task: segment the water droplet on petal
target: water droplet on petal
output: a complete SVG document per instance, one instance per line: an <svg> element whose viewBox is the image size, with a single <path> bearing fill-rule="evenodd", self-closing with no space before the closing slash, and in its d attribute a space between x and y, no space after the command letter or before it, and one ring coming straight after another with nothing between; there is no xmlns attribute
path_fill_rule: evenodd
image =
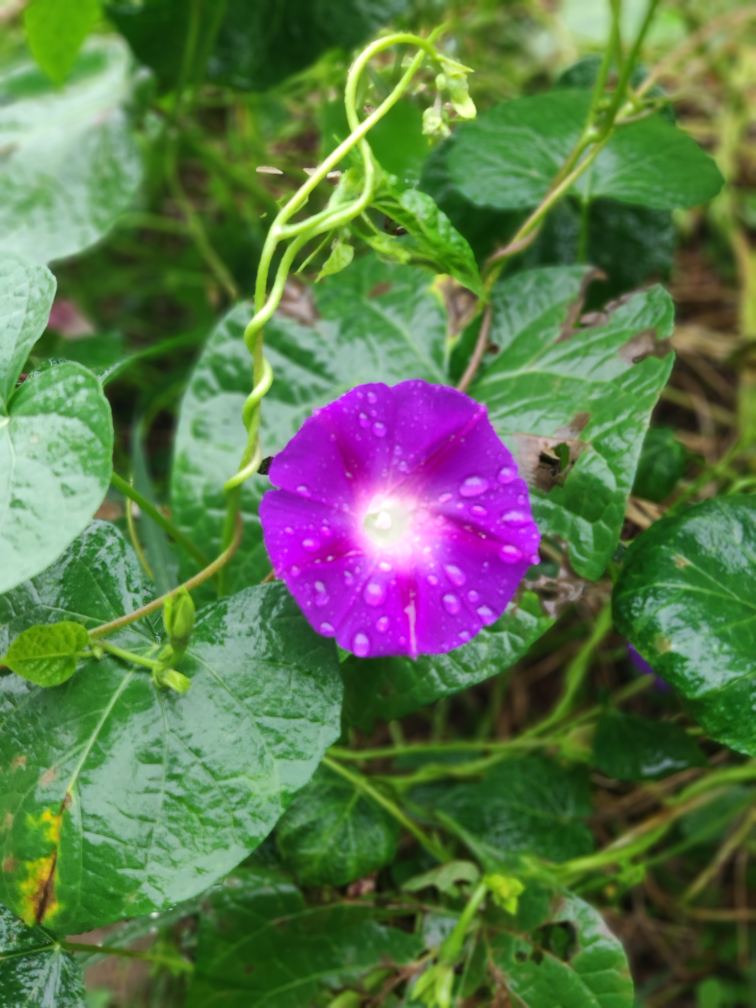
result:
<svg viewBox="0 0 756 1008"><path fill-rule="evenodd" d="M381 633L385 633L389 629L390 625L390 621L388 617L384 616L378 619L375 625L377 630Z"/></svg>
<svg viewBox="0 0 756 1008"><path fill-rule="evenodd" d="M459 600L456 595L450 593L443 596L442 601L445 608L450 614L455 615L460 611L461 605Z"/></svg>
<svg viewBox="0 0 756 1008"><path fill-rule="evenodd" d="M368 402L372 404L376 403L377 399L377 395L373 392L371 391L367 393L367 398Z"/></svg>
<svg viewBox="0 0 756 1008"><path fill-rule="evenodd" d="M524 505L526 502L527 497L523 494L519 494L517 498L517 503L520 505Z"/></svg>
<svg viewBox="0 0 756 1008"><path fill-rule="evenodd" d="M467 598L470 603L474 604L478 601L480 597L478 592L474 590L470 590L467 594Z"/></svg>
<svg viewBox="0 0 756 1008"><path fill-rule="evenodd" d="M402 455L402 449L400 445L395 445L394 449L393 451L395 456L398 457Z"/></svg>
<svg viewBox="0 0 756 1008"><path fill-rule="evenodd" d="M354 578L351 572L346 569L343 574L344 581L346 585L350 585L354 582Z"/></svg>
<svg viewBox="0 0 756 1008"><path fill-rule="evenodd" d="M305 496L309 496L310 494L308 487L305 485L301 485L297 487L297 492Z"/></svg>
<svg viewBox="0 0 756 1008"><path fill-rule="evenodd" d="M372 429L374 435L381 438L385 436L387 431L386 425L379 421L373 422Z"/></svg>
<svg viewBox="0 0 756 1008"><path fill-rule="evenodd" d="M380 570L384 572L388 572L392 570L391 564L385 561L381 561L378 566Z"/></svg>
<svg viewBox="0 0 756 1008"><path fill-rule="evenodd" d="M358 418L360 426L364 428L369 426L370 420L365 413L360 413Z"/></svg>
<svg viewBox="0 0 756 1008"><path fill-rule="evenodd" d="M446 492L441 494L438 499L439 503L445 503L452 499L453 495L454 494Z"/></svg>
<svg viewBox="0 0 756 1008"><path fill-rule="evenodd" d="M403 459L398 466L398 471L405 473L407 472L409 468L408 463Z"/></svg>
<svg viewBox="0 0 756 1008"><path fill-rule="evenodd" d="M496 616L488 606L484 605L477 609L478 614L485 625L489 625L496 621Z"/></svg>
<svg viewBox="0 0 756 1008"><path fill-rule="evenodd" d="M377 582L369 582L366 586L363 593L363 597L366 603L371 606L379 606L385 601L386 595L385 586Z"/></svg>
<svg viewBox="0 0 756 1008"><path fill-rule="evenodd" d="M326 538L332 536L333 533L331 529L326 526L322 526L320 529L320 533Z"/></svg>
<svg viewBox="0 0 756 1008"><path fill-rule="evenodd" d="M288 526L284 529L285 533L290 535L294 534L294 531L292 527Z"/></svg>
<svg viewBox="0 0 756 1008"><path fill-rule="evenodd" d="M464 497L474 497L484 493L488 489L489 483L485 478L478 476L471 476L463 481L459 488L459 493Z"/></svg>
<svg viewBox="0 0 756 1008"><path fill-rule="evenodd" d="M524 555L520 549L513 545L510 544L506 544L499 549L499 557L506 562L509 562L513 563L523 559Z"/></svg>
<svg viewBox="0 0 756 1008"><path fill-rule="evenodd" d="M507 484L513 481L517 476L517 471L515 467L511 466L505 466L498 472L498 479L500 483Z"/></svg>
<svg viewBox="0 0 756 1008"><path fill-rule="evenodd" d="M328 622L323 622L320 626L320 633L329 636L335 635L334 627Z"/></svg>
<svg viewBox="0 0 756 1008"><path fill-rule="evenodd" d="M359 632L353 637L353 652L359 657L365 657L368 655L370 648L370 641L368 637L365 633Z"/></svg>
<svg viewBox="0 0 756 1008"><path fill-rule="evenodd" d="M314 585L316 593L315 604L318 606L323 606L328 602L329 598L324 583L318 580Z"/></svg>
<svg viewBox="0 0 756 1008"><path fill-rule="evenodd" d="M503 514L501 518L502 521L513 525L520 526L525 525L530 523L530 517L525 513L514 509Z"/></svg>
<svg viewBox="0 0 756 1008"><path fill-rule="evenodd" d="M459 639L464 642L466 642L470 637L470 633L467 631L461 631L459 634Z"/></svg>
<svg viewBox="0 0 756 1008"><path fill-rule="evenodd" d="M483 517L487 515L487 510L483 506L479 505L475 505L471 507L471 513L479 517Z"/></svg>
<svg viewBox="0 0 756 1008"><path fill-rule="evenodd" d="M439 580L438 577L432 574L429 574L426 579L428 583L432 586L437 585Z"/></svg>
<svg viewBox="0 0 756 1008"><path fill-rule="evenodd" d="M466 582L466 576L460 568L454 565L448 564L450 565L444 565L444 570L451 583L458 587L462 587Z"/></svg>
<svg viewBox="0 0 756 1008"><path fill-rule="evenodd" d="M289 572L291 577L297 577L300 573L300 568L296 566L292 566Z"/></svg>
<svg viewBox="0 0 756 1008"><path fill-rule="evenodd" d="M530 558L531 564L537 565L541 563L541 558L539 554L535 552Z"/></svg>
<svg viewBox="0 0 756 1008"><path fill-rule="evenodd" d="M311 538L307 538L302 541L302 547L306 550L310 552L315 552L319 548L320 544L319 540L313 537Z"/></svg>

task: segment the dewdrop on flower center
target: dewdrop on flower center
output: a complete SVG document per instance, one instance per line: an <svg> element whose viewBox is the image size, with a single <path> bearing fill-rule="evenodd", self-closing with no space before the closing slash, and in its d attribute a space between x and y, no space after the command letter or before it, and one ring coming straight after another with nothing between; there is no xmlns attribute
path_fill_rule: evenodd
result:
<svg viewBox="0 0 756 1008"><path fill-rule="evenodd" d="M259 508L265 542L277 576L283 579L314 629L362 657L446 652L466 642L501 616L529 565L538 561L539 534L531 515L527 489L510 454L491 427L485 407L450 387L413 380L391 387L381 384L362 385L314 414L270 465L269 477L277 489L266 492Z"/></svg>

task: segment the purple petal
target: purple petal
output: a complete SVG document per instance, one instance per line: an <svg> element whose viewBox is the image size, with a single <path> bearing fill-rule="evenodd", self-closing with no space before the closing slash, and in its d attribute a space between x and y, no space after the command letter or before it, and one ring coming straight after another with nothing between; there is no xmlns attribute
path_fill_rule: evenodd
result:
<svg viewBox="0 0 756 1008"><path fill-rule="evenodd" d="M271 465L270 478L280 489L266 492L259 508L266 543L275 568L317 631L335 637L340 645L363 657L401 654L442 653L464 643L502 614L529 565L538 560L539 533L532 519L526 485L518 476L514 461L491 427L484 407L454 389L414 380L390 388L382 384L360 386L313 415Z"/></svg>

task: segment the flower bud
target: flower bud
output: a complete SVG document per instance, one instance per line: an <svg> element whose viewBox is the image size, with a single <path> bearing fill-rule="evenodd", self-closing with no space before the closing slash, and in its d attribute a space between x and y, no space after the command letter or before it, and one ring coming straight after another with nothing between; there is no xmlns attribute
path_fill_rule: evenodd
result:
<svg viewBox="0 0 756 1008"><path fill-rule="evenodd" d="M492 874L484 877L484 882L488 887L495 902L508 913L517 914L518 898L523 892L525 887L518 879L498 874Z"/></svg>
<svg viewBox="0 0 756 1008"><path fill-rule="evenodd" d="M448 115L445 109L438 110L433 106L426 108L423 114L423 134L443 138L448 137L451 133L448 123Z"/></svg>
<svg viewBox="0 0 756 1008"><path fill-rule="evenodd" d="M189 593L186 588L182 586L166 598L163 609L163 621L175 653L180 656L186 650L193 630L195 611L194 604Z"/></svg>
<svg viewBox="0 0 756 1008"><path fill-rule="evenodd" d="M173 669L164 669L158 671L155 678L158 685L170 688L179 693L184 693L188 691L191 685L191 680L187 677Z"/></svg>

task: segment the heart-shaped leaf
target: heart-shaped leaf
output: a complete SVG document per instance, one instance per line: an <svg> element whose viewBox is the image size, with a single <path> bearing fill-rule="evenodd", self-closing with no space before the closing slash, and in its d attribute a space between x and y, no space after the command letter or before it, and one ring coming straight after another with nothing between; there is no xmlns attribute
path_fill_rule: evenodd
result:
<svg viewBox="0 0 756 1008"><path fill-rule="evenodd" d="M112 472L113 429L110 408L97 377L79 364L64 362L32 375L12 394L7 413L0 402L0 499L4 506L0 516L0 552L4 560L0 568L0 592L5 592L49 566L87 525L106 494Z"/></svg>
<svg viewBox="0 0 756 1008"><path fill-rule="evenodd" d="M0 907L0 1008L85 1008L85 990L81 968L72 954L65 951L41 928L26 926L4 907Z"/></svg>
<svg viewBox="0 0 756 1008"><path fill-rule="evenodd" d="M276 829L276 838L286 867L294 872L301 884L342 886L392 862L396 854L400 828L398 822L347 780L322 766L307 786L298 793Z"/></svg>
<svg viewBox="0 0 756 1008"><path fill-rule="evenodd" d="M277 873L258 868L238 870L207 898L200 923L195 974L188 993L187 1008L200 1008L217 1003L233 1008L309 1008L330 990L349 985L376 968L409 963L423 947L418 936L376 923L370 908L338 904L307 906L300 891L285 877Z"/></svg>
<svg viewBox="0 0 756 1008"><path fill-rule="evenodd" d="M698 746L679 724L667 721L655 721L634 715L614 711L599 719L593 741L593 760L596 767L607 776L624 781L635 781L660 778L692 766L706 765L706 760Z"/></svg>
<svg viewBox="0 0 756 1008"><path fill-rule="evenodd" d="M629 547L613 593L613 612L616 626L654 669L687 699L691 713L711 736L739 751L756 755L756 723L752 715L756 686L756 500L750 496L731 496L698 503L655 523Z"/></svg>
<svg viewBox="0 0 756 1008"><path fill-rule="evenodd" d="M494 287L491 341L500 348L469 391L472 396L488 406L491 423L515 456L521 474L530 485L533 513L541 532L562 537L569 543L571 564L578 573L593 580L601 576L616 546L650 414L671 371L673 356L664 341L673 333L673 303L660 286L633 296L594 326L572 328L569 311L579 311L580 290L588 275L578 267L536 269L507 279ZM553 450L564 446L562 462Z"/></svg>
<svg viewBox="0 0 756 1008"><path fill-rule="evenodd" d="M447 159L453 184L474 203L500 210L535 207L546 194L552 181L581 136L593 95L583 90L561 90L499 104L472 122L460 126ZM608 197L624 202L659 209L671 209L699 204L714 197L724 182L714 160L704 153L693 139L657 114L618 128L609 142L573 187L584 198Z"/></svg>
<svg viewBox="0 0 756 1008"><path fill-rule="evenodd" d="M77 654L89 644L88 632L78 623L65 621L60 623L30 626L15 638L3 660L6 665L19 676L40 686L56 686L67 680L75 672L77 664Z"/></svg>
<svg viewBox="0 0 756 1008"><path fill-rule="evenodd" d="M46 267L34 264L12 253L0 253L0 401L8 402L31 348L46 327L56 288L55 278Z"/></svg>
<svg viewBox="0 0 756 1008"><path fill-rule="evenodd" d="M0 71L0 149L5 153L0 163L0 249L19 253L36 262L46 262L74 254L98 241L133 200L142 179L142 159L124 109L132 93L131 62L126 44L115 35L89 41L77 60L69 84L58 90L34 63L5 65Z"/></svg>
<svg viewBox="0 0 756 1008"><path fill-rule="evenodd" d="M109 657L87 664L62 686L41 690L12 675L0 680L0 857L8 867L0 876L0 899L29 923L39 922L65 933L77 933L123 917L147 913L194 895L238 864L271 830L295 792L309 780L323 753L339 732L341 693L334 643L315 634L280 583L251 589L208 606L200 614L181 671L191 678L191 690L183 695L156 687L149 670ZM51 569L0 599L0 626L11 640L29 624L58 621L62 614L89 627L138 606L142 601L141 578L134 554L113 526L95 522ZM112 639L133 650L157 651L155 640L141 624L122 631Z"/></svg>

